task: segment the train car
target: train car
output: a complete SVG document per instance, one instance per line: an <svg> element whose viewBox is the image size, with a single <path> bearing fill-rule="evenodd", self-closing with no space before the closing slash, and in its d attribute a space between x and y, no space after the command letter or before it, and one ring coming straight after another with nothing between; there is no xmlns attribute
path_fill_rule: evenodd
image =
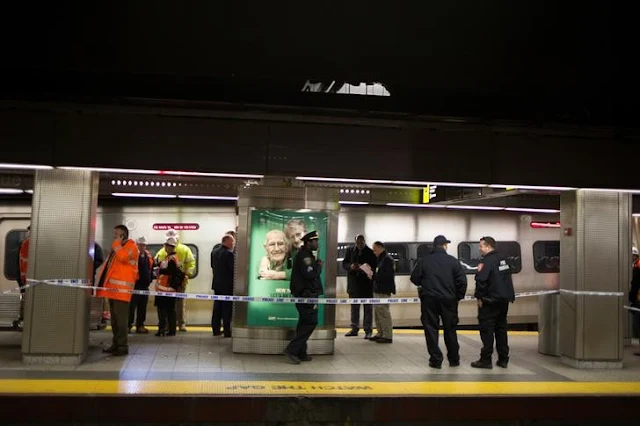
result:
<svg viewBox="0 0 640 426"><path fill-rule="evenodd" d="M423 208L359 207L342 208L339 218L339 255L335 265L338 271L337 297L346 297L346 272L342 267L342 255L358 233L364 234L369 245L378 240L383 241L395 261L398 296L414 297L417 293L415 287L409 280L410 273L418 258L429 252L434 235L443 234L452 241L447 250L460 260L468 275L468 295L472 295L474 288L473 278L479 259L478 242L480 237L490 235L498 241L499 249L510 258L514 268L513 280L517 292L555 289L559 288L559 243L558 214L534 215L500 211L427 209ZM110 245L113 226L123 223L129 227L132 239L144 235L150 242L149 249L153 254L161 247L167 227L178 227L181 241L190 246L197 259L196 273L187 291L197 293L211 293L210 251L226 231L236 228L237 221L235 208L231 206L214 206L191 204L178 204L164 200L156 203L138 204L102 203L98 210L96 239L106 251ZM4 291L16 286L17 266L17 247L24 236L29 222L30 204L0 203L0 257L3 263L3 273L0 277L0 290ZM521 324L536 324L538 319L537 296L517 300L510 310L509 322ZM395 327L420 326L420 310L417 304L392 305L392 315ZM212 304L206 301L188 300L187 324L210 324ZM475 304L463 301L460 310L460 325L477 324ZM345 327L349 325L349 306L337 306L336 325ZM147 323L156 323L155 310L150 300Z"/></svg>

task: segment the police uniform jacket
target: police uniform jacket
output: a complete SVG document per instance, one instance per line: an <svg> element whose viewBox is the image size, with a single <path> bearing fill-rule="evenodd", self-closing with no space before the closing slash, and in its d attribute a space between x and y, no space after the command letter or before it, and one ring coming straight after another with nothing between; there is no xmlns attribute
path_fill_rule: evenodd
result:
<svg viewBox="0 0 640 426"><path fill-rule="evenodd" d="M377 259L377 266L375 270L373 278L374 280L374 290L376 293L393 294L397 293L396 292L394 262L392 258L388 255L386 251L383 251Z"/></svg>
<svg viewBox="0 0 640 426"><path fill-rule="evenodd" d="M324 293L320 281L320 275L321 271L313 254L306 246L300 248L293 261L293 266L291 274L290 287L291 292L294 297L303 297L314 298Z"/></svg>
<svg viewBox="0 0 640 426"><path fill-rule="evenodd" d="M479 271L475 277L476 283L476 289L474 295L476 298L488 303L495 302L502 302L507 301L512 303L515 299L515 293L511 276L511 268L507 261L501 254L494 250L484 256L483 260L479 264Z"/></svg>
<svg viewBox="0 0 640 426"><path fill-rule="evenodd" d="M460 300L464 298L467 287L467 281L466 276L458 260L454 257L446 253L443 247L436 246L431 253L421 258L415 266L410 278L411 282L418 286L420 295L447 300Z"/></svg>

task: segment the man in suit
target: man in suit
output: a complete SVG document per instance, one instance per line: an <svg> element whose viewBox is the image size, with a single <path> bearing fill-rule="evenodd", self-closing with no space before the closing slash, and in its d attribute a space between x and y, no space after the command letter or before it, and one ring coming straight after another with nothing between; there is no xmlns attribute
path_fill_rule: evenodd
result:
<svg viewBox="0 0 640 426"><path fill-rule="evenodd" d="M375 269L377 264L377 259L372 249L367 246L363 235L357 235L355 240L356 245L347 249L343 262L343 266L347 273L348 293L350 298L373 298L373 282L360 267L367 263L371 269ZM373 305L369 304L364 304L364 311L363 326L365 333L365 339L371 339L372 335L373 309ZM351 304L351 331L346 334L347 337L357 336L359 330L360 304Z"/></svg>

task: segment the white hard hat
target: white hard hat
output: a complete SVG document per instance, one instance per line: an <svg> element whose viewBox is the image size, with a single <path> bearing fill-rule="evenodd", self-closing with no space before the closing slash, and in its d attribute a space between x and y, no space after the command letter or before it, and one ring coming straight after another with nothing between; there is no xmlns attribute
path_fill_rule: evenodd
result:
<svg viewBox="0 0 640 426"><path fill-rule="evenodd" d="M136 241L136 243L141 244L147 245L148 243L148 241L145 236L140 236Z"/></svg>
<svg viewBox="0 0 640 426"><path fill-rule="evenodd" d="M165 236L168 238L173 238L178 239L178 235L177 231L171 228L166 232Z"/></svg>
<svg viewBox="0 0 640 426"><path fill-rule="evenodd" d="M177 241L176 238L170 237L166 239L165 245L169 245L175 247L177 245Z"/></svg>
<svg viewBox="0 0 640 426"><path fill-rule="evenodd" d="M639 248L633 247L632 250L632 255L640 255L640 253L638 249Z"/></svg>

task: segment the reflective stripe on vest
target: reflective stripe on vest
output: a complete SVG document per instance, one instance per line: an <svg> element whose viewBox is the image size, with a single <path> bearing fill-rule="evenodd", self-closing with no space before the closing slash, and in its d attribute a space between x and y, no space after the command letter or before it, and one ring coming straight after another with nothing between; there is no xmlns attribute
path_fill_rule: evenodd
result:
<svg viewBox="0 0 640 426"><path fill-rule="evenodd" d="M115 279L111 278L108 281L109 284L119 285L126 286L132 288L135 286L135 283Z"/></svg>

